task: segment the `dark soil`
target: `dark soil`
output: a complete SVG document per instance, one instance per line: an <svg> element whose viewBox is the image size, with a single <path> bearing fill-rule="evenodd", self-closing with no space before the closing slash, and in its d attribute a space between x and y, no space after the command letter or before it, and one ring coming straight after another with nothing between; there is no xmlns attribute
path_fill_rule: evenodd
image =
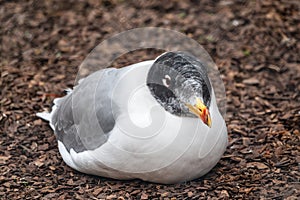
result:
<svg viewBox="0 0 300 200"><path fill-rule="evenodd" d="M300 70L300 4L298 0L281 1L265 0L260 1L226 0L181 1L175 0L158 3L162 1L124 1L120 0L104 1L62 1L58 0L40 1L0 1L0 70L1 74L0 85L0 199L190 199L300 199ZM66 166L58 152L56 138L47 123L35 117L35 113L50 108L52 100L58 95L62 95L65 88L72 87L79 65L90 51L103 40L127 29L146 26L163 27L183 32L204 46L219 67L227 92L227 113L226 117L229 135L229 145L222 159L210 173L200 179L180 184L170 185L153 184L137 180L131 181L118 181L82 174ZM119 62L123 64L136 62L155 55L139 51L137 57L134 53Z"/></svg>

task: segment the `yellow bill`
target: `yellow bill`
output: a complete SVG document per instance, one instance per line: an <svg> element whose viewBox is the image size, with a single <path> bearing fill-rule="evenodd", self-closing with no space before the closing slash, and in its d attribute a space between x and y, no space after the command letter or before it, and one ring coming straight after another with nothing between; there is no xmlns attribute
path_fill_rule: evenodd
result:
<svg viewBox="0 0 300 200"><path fill-rule="evenodd" d="M199 98L196 98L196 105L186 104L190 111L190 112L194 114L198 117L209 127L211 127L211 119L210 114L208 109L204 104Z"/></svg>

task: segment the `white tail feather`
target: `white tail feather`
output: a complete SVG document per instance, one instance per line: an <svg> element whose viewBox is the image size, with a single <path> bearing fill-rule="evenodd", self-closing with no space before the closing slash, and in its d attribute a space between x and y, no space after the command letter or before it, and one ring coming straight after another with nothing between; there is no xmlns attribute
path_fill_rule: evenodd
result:
<svg viewBox="0 0 300 200"><path fill-rule="evenodd" d="M39 112L41 113L36 113L36 116L41 118L45 120L50 122L51 118L51 114L47 112Z"/></svg>
<svg viewBox="0 0 300 200"><path fill-rule="evenodd" d="M48 112L44 112L36 113L36 116L41 118L49 122L50 127L54 130L55 130L54 125L52 123L52 116L59 105L59 101L63 98L57 98L53 100L54 106L53 104L52 109L50 113ZM69 93L71 92L70 90Z"/></svg>

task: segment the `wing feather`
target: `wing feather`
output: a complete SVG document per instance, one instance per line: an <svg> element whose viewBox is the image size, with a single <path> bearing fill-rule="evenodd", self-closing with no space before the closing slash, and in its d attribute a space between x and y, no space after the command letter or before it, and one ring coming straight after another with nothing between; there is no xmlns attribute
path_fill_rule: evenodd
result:
<svg viewBox="0 0 300 200"><path fill-rule="evenodd" d="M108 138L108 134L113 128L115 124L115 118L113 109L118 109L111 97L112 89L114 86L115 80L118 76L118 69L111 68L95 72L87 77L76 86L72 92L59 100L56 104L57 107L52 116L51 123L53 126L58 139L64 144L67 150L73 149L77 152L81 152L87 150L92 150L99 147L106 142Z"/></svg>

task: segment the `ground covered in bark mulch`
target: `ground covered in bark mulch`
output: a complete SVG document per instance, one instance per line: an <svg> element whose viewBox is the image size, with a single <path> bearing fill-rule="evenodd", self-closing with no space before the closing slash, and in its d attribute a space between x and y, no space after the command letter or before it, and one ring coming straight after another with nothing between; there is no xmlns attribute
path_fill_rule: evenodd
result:
<svg viewBox="0 0 300 200"><path fill-rule="evenodd" d="M0 1L0 129L0 199L147 199L214 199L300 199L300 193L300 73L300 4L298 0L282 1L265 0L261 1L226 0L182 1L124 1L120 0L104 1L62 1L58 0L40 1ZM58 152L56 140L47 123L35 117L35 113L50 108L52 100L65 89L73 85L78 67L85 57L97 44L115 34L128 29L148 26L169 28L186 34L204 46L219 67L226 88L227 98L227 110L226 121L228 125L229 145L222 159L212 171L200 179L175 185L158 185L137 180L131 181L119 181L86 175L73 170L63 162ZM133 63L155 55L141 51L124 58L121 63Z"/></svg>

